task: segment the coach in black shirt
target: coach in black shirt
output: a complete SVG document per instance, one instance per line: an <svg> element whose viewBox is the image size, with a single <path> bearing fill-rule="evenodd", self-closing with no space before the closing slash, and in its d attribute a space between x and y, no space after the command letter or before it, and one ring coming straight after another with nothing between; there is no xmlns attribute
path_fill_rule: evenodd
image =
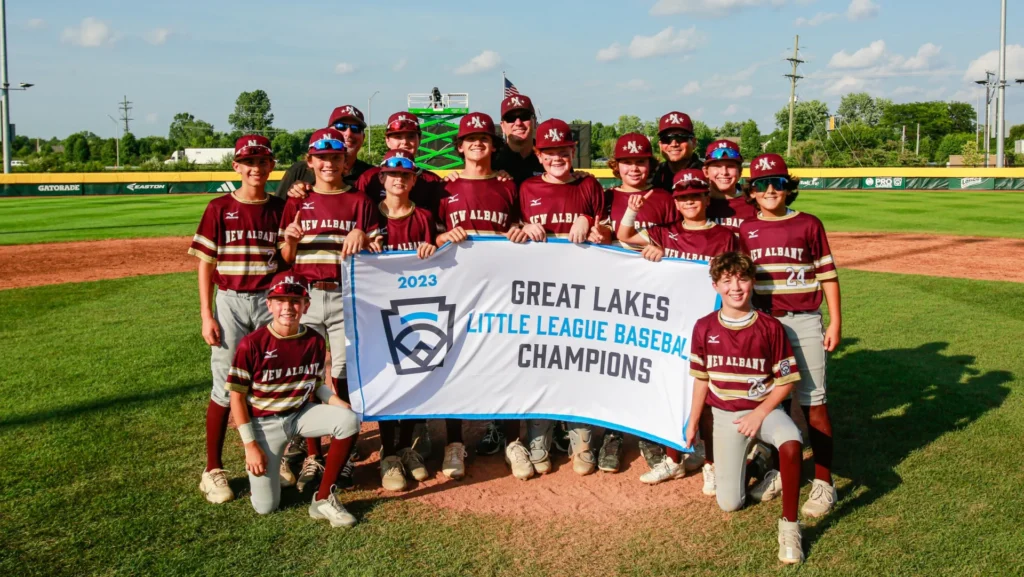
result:
<svg viewBox="0 0 1024 577"><path fill-rule="evenodd" d="M534 175L543 173L543 168L533 151L536 122L535 111L530 98L519 94L506 97L501 104L501 128L506 141L496 152L492 165L494 170L502 170L508 173L518 185Z"/></svg>

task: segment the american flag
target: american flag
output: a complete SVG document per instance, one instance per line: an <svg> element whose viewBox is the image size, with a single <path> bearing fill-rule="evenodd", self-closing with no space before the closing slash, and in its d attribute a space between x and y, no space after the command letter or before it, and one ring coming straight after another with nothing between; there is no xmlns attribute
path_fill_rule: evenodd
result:
<svg viewBox="0 0 1024 577"><path fill-rule="evenodd" d="M514 95L518 95L519 93L518 89L515 86L507 77L503 77L504 79L504 97L507 98Z"/></svg>

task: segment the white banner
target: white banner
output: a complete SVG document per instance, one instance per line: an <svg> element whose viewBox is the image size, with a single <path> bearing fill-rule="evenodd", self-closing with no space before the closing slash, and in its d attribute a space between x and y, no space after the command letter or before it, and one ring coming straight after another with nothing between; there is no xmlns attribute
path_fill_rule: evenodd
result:
<svg viewBox="0 0 1024 577"><path fill-rule="evenodd" d="M623 248L588 245L578 246L559 239L517 246L501 237L474 237L464 243L444 247L429 259L421 260L412 252L377 255L362 254L346 261L344 282L348 377L353 408L364 420L386 420L406 417L487 419L538 418L583 422L618 429L681 449L693 384L688 372L689 341L696 320L716 309L717 295L712 288L706 263L670 259L654 264Z"/></svg>

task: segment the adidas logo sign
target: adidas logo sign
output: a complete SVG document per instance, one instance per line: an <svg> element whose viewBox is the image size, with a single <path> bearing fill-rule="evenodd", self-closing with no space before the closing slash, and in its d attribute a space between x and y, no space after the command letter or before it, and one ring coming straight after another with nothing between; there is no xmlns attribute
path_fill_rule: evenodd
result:
<svg viewBox="0 0 1024 577"><path fill-rule="evenodd" d="M217 192L224 192L228 193L236 191L237 189L233 181L227 181L218 187Z"/></svg>

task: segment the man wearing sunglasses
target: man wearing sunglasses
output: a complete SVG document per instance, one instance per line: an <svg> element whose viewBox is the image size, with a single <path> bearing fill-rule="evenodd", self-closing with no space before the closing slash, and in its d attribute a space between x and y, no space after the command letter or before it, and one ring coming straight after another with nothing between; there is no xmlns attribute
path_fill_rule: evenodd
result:
<svg viewBox="0 0 1024 577"><path fill-rule="evenodd" d="M652 179L654 187L668 190L672 189L674 175L683 169L702 169L704 161L695 154L696 142L692 120L687 114L676 111L672 111L662 116L659 122L659 147L665 159L657 168Z"/></svg>
<svg viewBox="0 0 1024 577"><path fill-rule="evenodd" d="M728 140L716 140L708 145L703 171L710 184L711 190L711 203L707 211L708 218L736 235L739 235L739 228L745 220L756 219L757 207L747 202L747 198L739 188L739 181L742 169L743 157L737 144Z"/></svg>
<svg viewBox="0 0 1024 577"><path fill-rule="evenodd" d="M372 166L356 157L364 142L366 126L362 112L352 105L345 105L336 108L331 114L327 126L336 130L344 137L345 152L349 162L349 171L345 178L345 182L350 185L354 185L358 178ZM278 185L275 195L284 199L288 192L296 182L306 182L310 189L316 182L314 174L305 162L296 162L288 169Z"/></svg>
<svg viewBox="0 0 1024 577"><path fill-rule="evenodd" d="M534 175L541 174L545 171L534 153L536 119L535 112L531 99L526 96L517 94L505 98L501 104L501 127L506 143L499 147L494 157L492 166L495 171L503 171L509 174L518 186Z"/></svg>

